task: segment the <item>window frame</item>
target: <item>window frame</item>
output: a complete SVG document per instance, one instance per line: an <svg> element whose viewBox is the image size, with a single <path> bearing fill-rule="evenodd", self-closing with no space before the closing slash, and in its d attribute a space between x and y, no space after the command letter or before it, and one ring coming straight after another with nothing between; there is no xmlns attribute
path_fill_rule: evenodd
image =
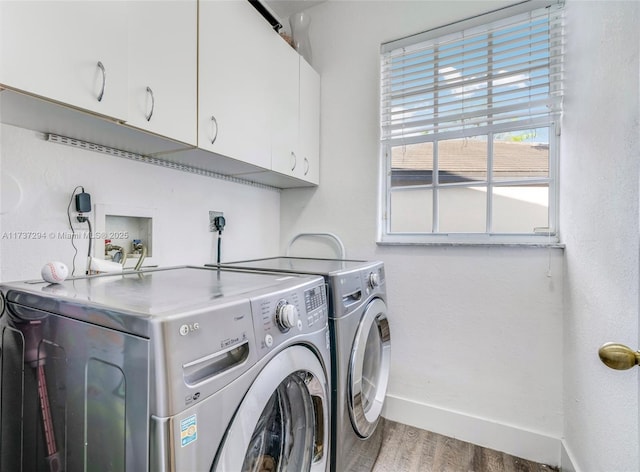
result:
<svg viewBox="0 0 640 472"><path fill-rule="evenodd" d="M484 186L487 190L487 212L485 216L486 228L484 232L391 232L391 196L393 191L403 191L402 187L391 187L392 163L391 149L400 143L384 139L382 133L382 101L383 95L381 70L380 97L380 121L381 125L379 166L378 237L377 244L502 245L551 246L558 245L559 239L558 219L559 193L558 182L561 115L549 118L543 123L533 123L532 128L549 128L548 177L535 179L494 180L488 172L486 180L475 183L451 184L438 184L436 177L429 185L422 186L433 190L434 194L444 188ZM509 233L487 232L492 223L491 204L493 188L511 185L538 183L548 184L548 226L539 231L528 233ZM479 26L489 24L521 14L555 5L563 6L563 0L541 1L528 0L524 2L431 30L422 33L383 44L380 51L380 59L382 64L385 53ZM518 131L523 129L523 123L488 125L488 131L474 134L487 136L487 171L491 171L491 162L493 158L493 135L500 132ZM465 131L437 137L408 137L403 139L403 145L430 142L434 143L434 154L437 142L457 137L464 138ZM437 221L438 203L433 203L434 214L432 220ZM408 186L408 192L421 186Z"/></svg>

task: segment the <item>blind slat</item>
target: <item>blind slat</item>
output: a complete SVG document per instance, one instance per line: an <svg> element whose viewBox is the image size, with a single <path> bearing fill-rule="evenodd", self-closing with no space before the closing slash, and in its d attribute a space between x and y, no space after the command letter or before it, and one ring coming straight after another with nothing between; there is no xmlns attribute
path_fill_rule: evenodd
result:
<svg viewBox="0 0 640 472"><path fill-rule="evenodd" d="M395 92L388 93L384 100L390 99L393 100L409 98L415 96L446 92L457 93L456 89L472 88L479 85L486 84L483 88L489 90L496 87L495 82L501 82L497 85L504 85L504 81L512 77L521 77L520 82L527 80L527 74L548 70L548 64L544 64L536 67L524 68L506 72L500 72L496 74L477 77L462 77L455 80L443 81L439 81L430 86L417 86Z"/></svg>
<svg viewBox="0 0 640 472"><path fill-rule="evenodd" d="M456 63L450 64L435 64L404 71L391 71L383 80L383 84L394 84L396 89L407 86L408 84L448 75L454 70L463 71L462 76L472 75L476 72L480 72L490 70L502 70L508 67L512 69L517 67L526 68L532 67L536 64L548 65L550 62L557 61L559 55L545 55L541 52L530 52L526 51L518 54L514 54L509 57L501 58L494 57L490 61L488 56L482 58L466 59L462 59Z"/></svg>
<svg viewBox="0 0 640 472"><path fill-rule="evenodd" d="M392 122L401 120L411 122L413 116L421 116L433 113L434 103L423 104L425 102L417 102L420 106L411 107L411 110L403 110L391 111L387 116L388 119L382 122L390 121ZM483 106L487 108L488 101L486 94L473 99L463 98L446 103L451 108L469 109L471 111ZM543 84L539 86L528 87L524 90L518 90L518 92L525 92L529 99L526 105L521 105L521 107L530 108L529 102L537 97L549 97L548 84ZM493 94L493 104L511 101L523 101L518 97L512 97L516 92L510 90L497 94ZM411 117L404 116L410 113Z"/></svg>
<svg viewBox="0 0 640 472"><path fill-rule="evenodd" d="M501 122L523 118L530 116L552 116L550 109L554 106L554 98L546 98L531 102L527 110L523 110L519 105L506 106L491 108L491 115L484 111L469 113L460 113L447 116L444 121L438 116L428 119L412 122L404 122L393 124L383 125L386 134L393 135L395 138L394 132L398 132L408 135L413 135L417 133L436 133L440 131L452 128L466 127L470 128L477 124Z"/></svg>
<svg viewBox="0 0 640 472"><path fill-rule="evenodd" d="M411 44L403 40L403 47L388 50L381 55L381 136L383 140L395 140L407 137L430 135L429 141L440 133L458 132L462 129L468 129L469 133L477 132L478 128L502 125L510 120L519 122L547 120L549 124L561 110L563 69L563 23L561 6L553 6L521 14L489 24Z"/></svg>
<svg viewBox="0 0 640 472"><path fill-rule="evenodd" d="M549 30L535 34L516 38L506 42L496 43L494 38L489 36L485 38L478 44L471 44L463 43L457 48L457 53L453 54L449 50L444 57L440 54L440 49L431 49L429 54L419 60L414 57L407 59L390 61L389 65L394 70L417 64L427 66L442 62L447 62L455 58L463 57L466 55L471 56L482 53L489 53L490 42L494 50L498 50L497 54L504 55L508 55L514 51L519 51L524 49L533 50L538 46L544 46L549 44ZM523 41L527 41L524 46Z"/></svg>
<svg viewBox="0 0 640 472"><path fill-rule="evenodd" d="M404 136L397 138L390 138L386 141L391 145L407 145L440 140L453 139L481 135L485 135L491 132L496 133L514 130L529 129L537 128L550 125L547 117L532 116L521 120L491 125L478 126L474 127L472 133L467 129L457 129L441 132L437 134L408 136Z"/></svg>

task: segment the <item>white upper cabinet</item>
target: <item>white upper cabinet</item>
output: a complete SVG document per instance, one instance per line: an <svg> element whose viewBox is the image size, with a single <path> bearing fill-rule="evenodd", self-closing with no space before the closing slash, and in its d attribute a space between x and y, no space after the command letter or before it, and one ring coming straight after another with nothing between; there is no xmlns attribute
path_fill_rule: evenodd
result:
<svg viewBox="0 0 640 472"><path fill-rule="evenodd" d="M0 120L5 123L144 155L153 155L169 161L284 188L317 185L319 170L319 75L273 29L248 1L198 0L0 0Z"/></svg>
<svg viewBox="0 0 640 472"><path fill-rule="evenodd" d="M298 143L299 123L299 65L300 55L280 38L274 35L273 52L274 64L276 65L271 72L272 85L271 100L271 124L272 142L271 146L272 160L272 169L288 176L298 176L302 167L302 159L299 155Z"/></svg>
<svg viewBox="0 0 640 472"><path fill-rule="evenodd" d="M274 76L272 113L274 117L272 121L272 169L283 174L317 185L319 181L319 137L320 79L318 73L293 49L281 42L286 47L279 49L277 62L279 66Z"/></svg>
<svg viewBox="0 0 640 472"><path fill-rule="evenodd" d="M270 169L270 75L278 66L269 53L269 44L276 35L269 25L247 1L200 0L199 17L199 76L198 147L266 169Z"/></svg>
<svg viewBox="0 0 640 472"><path fill-rule="evenodd" d="M128 67L129 77L127 124L196 146L197 142L197 0L174 0L170 1L128 1Z"/></svg>
<svg viewBox="0 0 640 472"><path fill-rule="evenodd" d="M299 156L302 160L302 166L300 178L314 184L319 185L320 113L320 78L318 73L302 58L300 58L299 123Z"/></svg>
<svg viewBox="0 0 640 472"><path fill-rule="evenodd" d="M120 119L127 119L127 3L119 1L4 1L0 1L0 84L104 115Z"/></svg>

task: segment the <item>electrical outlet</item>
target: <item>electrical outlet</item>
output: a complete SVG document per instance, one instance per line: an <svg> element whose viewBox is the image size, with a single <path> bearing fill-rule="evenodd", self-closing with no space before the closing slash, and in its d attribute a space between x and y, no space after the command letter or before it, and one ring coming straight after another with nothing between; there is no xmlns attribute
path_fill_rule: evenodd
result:
<svg viewBox="0 0 640 472"><path fill-rule="evenodd" d="M223 212L215 211L209 211L209 231L212 232L217 232L214 223L215 218L219 216L223 216Z"/></svg>

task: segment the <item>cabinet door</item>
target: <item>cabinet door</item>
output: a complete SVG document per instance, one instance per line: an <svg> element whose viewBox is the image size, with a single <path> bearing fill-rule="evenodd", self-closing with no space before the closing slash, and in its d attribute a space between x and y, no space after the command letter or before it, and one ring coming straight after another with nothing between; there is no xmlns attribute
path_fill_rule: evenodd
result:
<svg viewBox="0 0 640 472"><path fill-rule="evenodd" d="M271 125L272 141L272 169L285 175L296 176L303 167L302 159L299 154L298 143L299 97L299 66L300 56L296 51L279 38L276 38L277 42L274 46L274 63L278 65L273 71L272 102L271 106L272 114Z"/></svg>
<svg viewBox="0 0 640 472"><path fill-rule="evenodd" d="M128 1L129 50L128 48L129 92L128 124L193 145L197 145L197 0L173 0L171 1Z"/></svg>
<svg viewBox="0 0 640 472"><path fill-rule="evenodd" d="M199 16L199 78L198 147L262 167L266 169L270 168L269 75L274 67L269 53L268 44L276 34L248 1L235 1L201 0Z"/></svg>
<svg viewBox="0 0 640 472"><path fill-rule="evenodd" d="M0 83L6 86L58 101L111 117L122 119L126 118L127 57L127 6L125 2L115 1L0 1Z"/></svg>
<svg viewBox="0 0 640 472"><path fill-rule="evenodd" d="M318 73L302 58L300 60L300 90L299 113L300 117L299 124L299 153L302 160L302 167L300 171L299 177L314 184L319 184L319 151L320 143L319 139L320 127L320 78Z"/></svg>

